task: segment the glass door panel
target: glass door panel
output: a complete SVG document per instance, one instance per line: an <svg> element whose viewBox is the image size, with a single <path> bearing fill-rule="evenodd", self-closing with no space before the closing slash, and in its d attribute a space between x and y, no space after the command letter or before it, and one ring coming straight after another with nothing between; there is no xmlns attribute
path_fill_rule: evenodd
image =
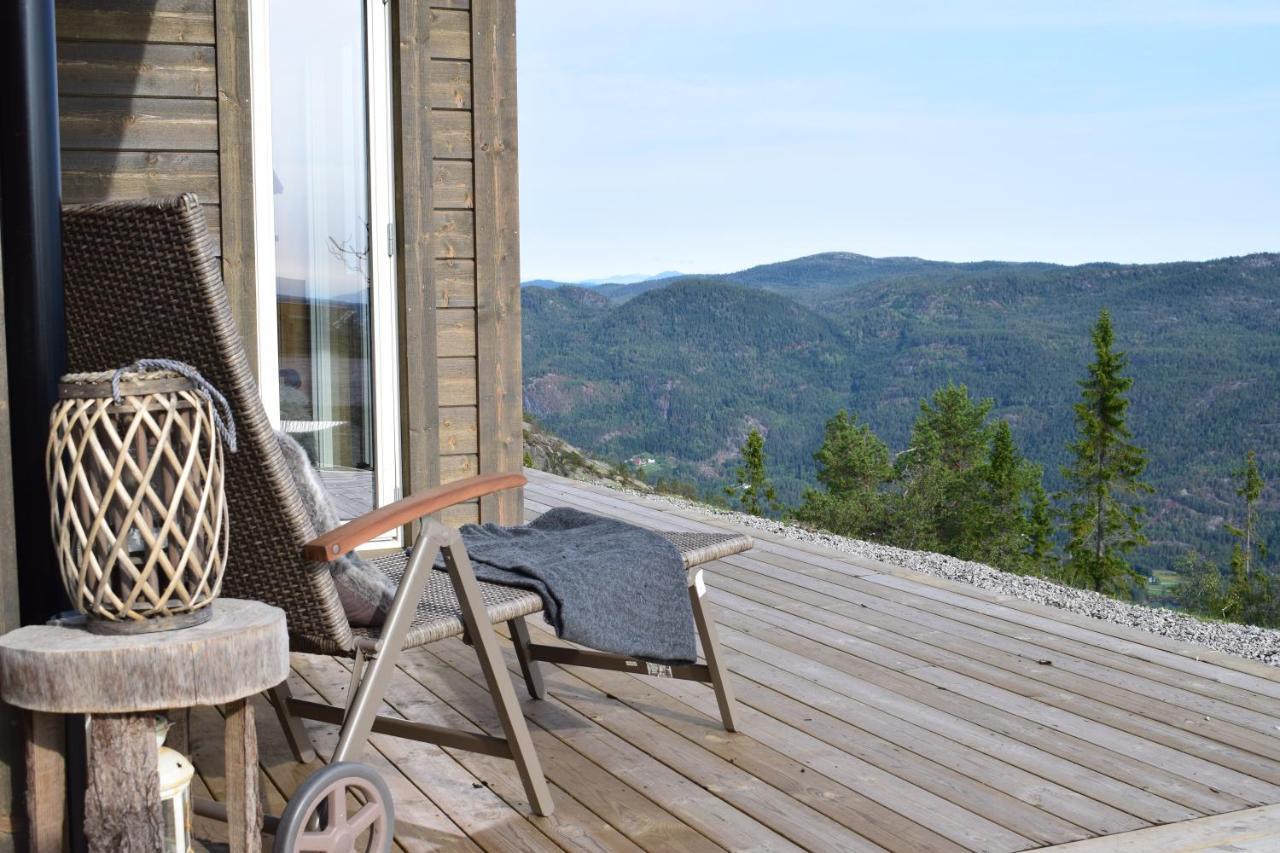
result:
<svg viewBox="0 0 1280 853"><path fill-rule="evenodd" d="M371 134L370 117L383 113L371 100L371 72L378 68L371 60L371 35L386 37L370 28L372 10L359 0L268 0L271 160L275 244L274 251L280 426L307 449L333 494L345 519L361 514L382 502L397 476L393 448L380 447L379 428L395 430L395 422L378 424L389 416L374 379L385 379L375 367L375 339L395 331L378 327L378 317L388 314L377 295L395 290L380 279L389 274L386 240L374 240L374 233L386 234L386 217L375 210L375 200L386 193L370 183L386 169L372 161L382 154L370 142L387 134ZM392 484L378 483L385 472Z"/></svg>

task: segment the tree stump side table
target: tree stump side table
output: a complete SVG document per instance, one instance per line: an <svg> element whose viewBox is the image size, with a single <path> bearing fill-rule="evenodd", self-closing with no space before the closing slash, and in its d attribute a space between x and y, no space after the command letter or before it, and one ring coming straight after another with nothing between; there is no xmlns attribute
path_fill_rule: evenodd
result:
<svg viewBox="0 0 1280 853"><path fill-rule="evenodd" d="M44 815L60 812L58 805L41 801L39 779L51 772L49 751L42 737L61 714L91 714L85 829L90 853L154 853L163 849L154 712L204 705L227 705L226 744L226 778L231 851L258 853L262 820L258 794L257 748L252 705L245 699L284 682L289 672L289 648L284 611L252 600L218 599L208 622L194 627L156 633L112 636L91 633L82 627L27 626L0 637L0 699L31 712L28 727L28 811L33 851L61 850L61 831L51 832ZM51 771L61 779L61 767Z"/></svg>

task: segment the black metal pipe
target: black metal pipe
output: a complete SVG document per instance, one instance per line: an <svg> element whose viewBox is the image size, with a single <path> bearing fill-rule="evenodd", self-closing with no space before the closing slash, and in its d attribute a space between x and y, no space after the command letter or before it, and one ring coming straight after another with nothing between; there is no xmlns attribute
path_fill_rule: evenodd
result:
<svg viewBox="0 0 1280 853"><path fill-rule="evenodd" d="M18 561L20 618L24 624L39 623L66 607L48 523L48 502L43 461L49 413L56 399L58 379L65 370L66 354L61 248L59 124L56 70L56 39L53 0L0 0L0 252L3 256L4 317L8 378L15 523L14 542ZM68 716L67 722L67 791L71 850L84 851L83 823L84 757L84 717Z"/></svg>
<svg viewBox="0 0 1280 853"><path fill-rule="evenodd" d="M5 328L10 399L11 439L15 493L15 515L21 616L24 623L41 622L65 606L48 524L48 506L43 461L49 413L56 399L57 381L65 369L66 353L61 264L60 171L55 29L53 0L5 0L0 3L0 96L0 224L2 236Z"/></svg>

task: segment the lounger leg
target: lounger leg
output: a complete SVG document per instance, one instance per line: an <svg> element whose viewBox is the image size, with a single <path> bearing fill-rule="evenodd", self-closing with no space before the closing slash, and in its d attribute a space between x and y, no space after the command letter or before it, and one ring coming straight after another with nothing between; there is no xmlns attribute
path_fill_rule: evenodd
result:
<svg viewBox="0 0 1280 853"><path fill-rule="evenodd" d="M724 665L720 646L714 620L710 618L704 607L703 598L706 592L702 576L702 572L699 568L693 574L688 589L696 625L725 730L731 732L736 732L738 728L735 712L735 700L727 669Z"/></svg>
<svg viewBox="0 0 1280 853"><path fill-rule="evenodd" d="M450 531L450 540L443 550L445 560L466 625L503 727L506 739L534 814L547 816L553 813L554 805L525 721L498 646L498 639L488 618L473 570L457 531Z"/></svg>
<svg viewBox="0 0 1280 853"><path fill-rule="evenodd" d="M532 658L529 650L530 638L523 616L507 621L519 665L530 695L536 699L545 699L545 689L537 661Z"/></svg>
<svg viewBox="0 0 1280 853"><path fill-rule="evenodd" d="M349 684L346 696L346 707L349 710L357 692L362 678L366 661L366 657L363 648L357 650L353 663Z"/></svg>
<svg viewBox="0 0 1280 853"><path fill-rule="evenodd" d="M448 530L437 523L427 523L414 548L404 575L383 627L376 656L371 664L367 666L353 697L349 696L346 716L343 723L338 745L331 759L331 763L358 759L367 741L390 680L394 672L407 634L436 556L444 539L441 533Z"/></svg>
<svg viewBox="0 0 1280 853"><path fill-rule="evenodd" d="M301 719L292 714L288 707L288 701L291 696L287 680L267 691L270 702L282 727L290 750L297 761L304 764L312 762L316 756L312 742Z"/></svg>

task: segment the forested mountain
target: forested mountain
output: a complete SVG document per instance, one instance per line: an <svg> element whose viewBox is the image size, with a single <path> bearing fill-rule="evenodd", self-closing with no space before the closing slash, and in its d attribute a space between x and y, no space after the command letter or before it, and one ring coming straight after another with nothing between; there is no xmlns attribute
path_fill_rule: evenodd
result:
<svg viewBox="0 0 1280 853"><path fill-rule="evenodd" d="M1188 546L1221 551L1237 500L1229 477L1249 449L1257 450L1266 481L1280 482L1280 255L1265 254L1195 263L1066 266L991 262L962 264L832 253L716 276L594 287L523 290L525 406L558 435L613 459L642 454L658 457L664 473L698 480L709 492L723 481L747 430L759 427L779 494L792 501L813 478L813 458L826 419L844 406L868 423L896 451L903 450L921 399L949 381L967 384L975 397L993 397L996 415L1009 421L1025 455L1046 467L1046 485L1055 489L1073 427L1071 410L1089 354L1089 328L1103 306L1112 312L1118 346L1130 353L1134 436L1150 453L1149 548L1140 563L1149 568ZM1273 488L1263 499L1264 532L1280 548L1280 499Z"/></svg>
<svg viewBox="0 0 1280 853"><path fill-rule="evenodd" d="M837 324L786 298L719 282L684 280L615 308L597 293L576 288L524 292L526 408L558 434L617 459L643 452L671 458L681 473L709 483L718 480L752 425L768 431L778 461L788 460L793 485L799 483L825 413L846 404L855 353Z"/></svg>

